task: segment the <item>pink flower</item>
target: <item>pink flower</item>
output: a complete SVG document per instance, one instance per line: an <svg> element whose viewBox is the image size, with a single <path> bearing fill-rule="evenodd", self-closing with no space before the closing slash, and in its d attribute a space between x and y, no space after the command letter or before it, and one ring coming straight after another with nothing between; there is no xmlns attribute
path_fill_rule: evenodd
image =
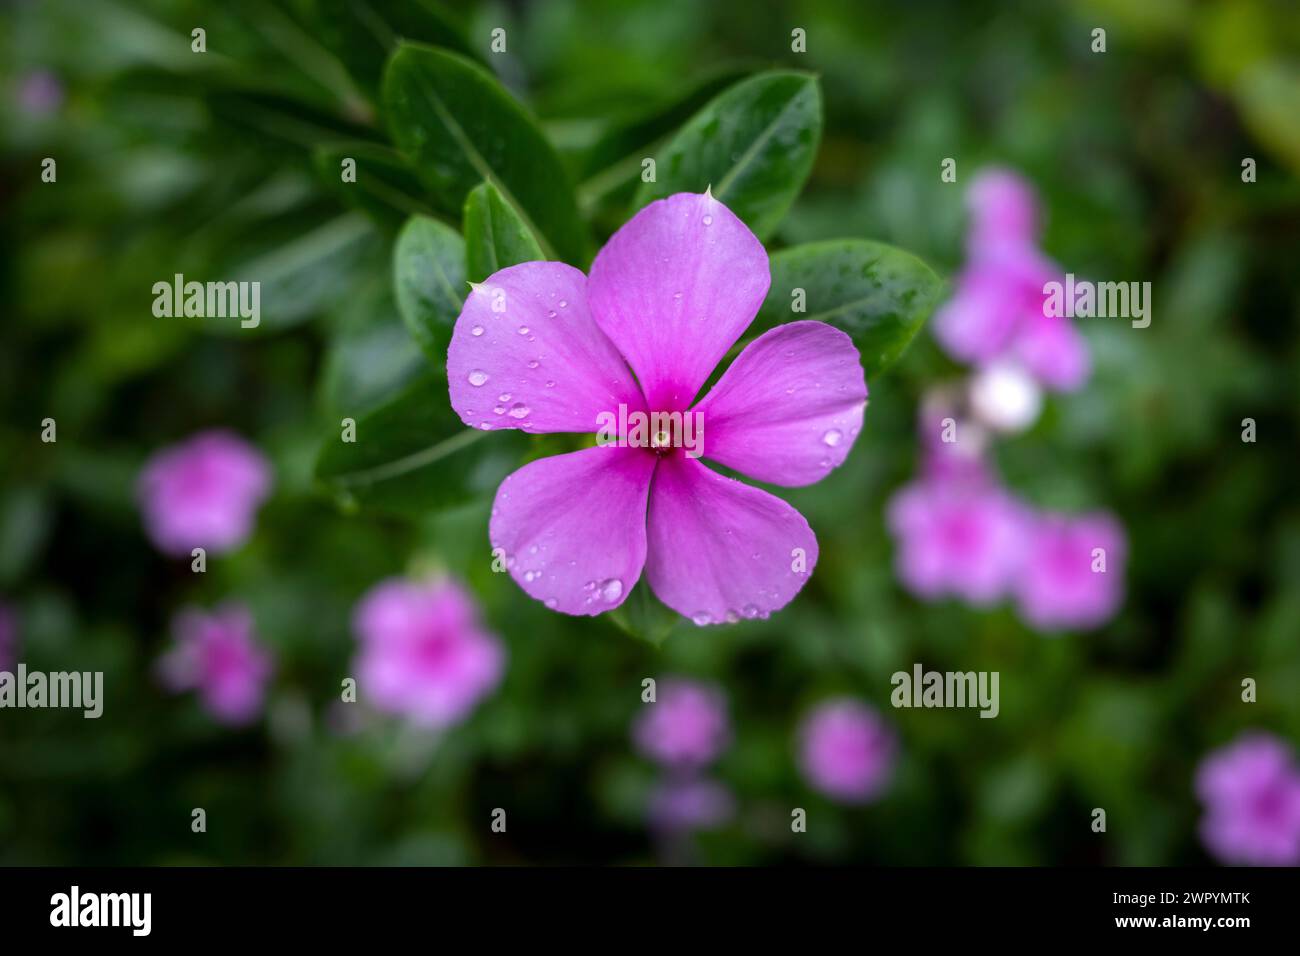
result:
<svg viewBox="0 0 1300 956"><path fill-rule="evenodd" d="M1044 284L1060 279L1060 269L1037 249L1036 203L1030 187L1012 171L988 169L975 177L967 196L971 216L966 265L956 279L954 295L934 316L933 328L936 338L955 360L982 366L994 362L1020 365L1047 388L1059 391L1073 391L1087 379L1091 367L1085 342L1067 318L1048 314Z"/></svg>
<svg viewBox="0 0 1300 956"><path fill-rule="evenodd" d="M954 596L982 607L1007 595L1022 557L1028 510L1000 486L984 455L985 435L978 425L963 418L941 391L927 397L920 414L921 448L921 477L897 490L886 507L886 524L896 543L896 572L903 585L922 599L933 600ZM943 442L945 434L957 440Z"/></svg>
<svg viewBox="0 0 1300 956"><path fill-rule="evenodd" d="M993 483L924 478L902 487L887 505L887 525L896 541L896 568L900 581L917 596L931 600L953 595L979 607L989 605L1009 594L1022 559L1028 510L1007 493Z"/></svg>
<svg viewBox="0 0 1300 956"><path fill-rule="evenodd" d="M147 462L137 481L137 497L148 535L160 551L175 556L189 555L194 548L201 547L212 553L224 553L239 547L250 536L256 511L270 491L271 473L269 463L257 449L229 431L215 430L198 433L185 441L159 451Z"/></svg>
<svg viewBox="0 0 1300 956"><path fill-rule="evenodd" d="M846 803L865 803L877 797L885 788L892 774L897 748L896 736L872 708L851 698L836 698L822 702L805 719L800 730L800 762L803 775L810 786L834 800Z"/></svg>
<svg viewBox="0 0 1300 956"><path fill-rule="evenodd" d="M1289 747L1276 737L1260 732L1248 732L1230 744L1208 754L1196 773L1196 790L1206 810L1200 826L1201 838L1213 856L1227 864L1300 866L1300 774Z"/></svg>
<svg viewBox="0 0 1300 956"><path fill-rule="evenodd" d="M468 297L447 351L451 403L466 424L482 429L521 428L531 432L597 432L604 416L618 413L697 413L704 427L703 456L762 481L788 486L813 484L843 462L861 426L867 391L857 351L848 336L823 322L796 321L768 331L748 345L703 400L694 400L713 370L752 321L771 284L767 256L760 242L728 208L711 196L683 193L649 204L611 238L592 264L590 277L561 262L529 262L496 272ZM817 541L805 518L778 497L718 474L679 446L629 447L623 441L531 462L507 478L498 490L488 531L493 547L503 549L511 576L530 596L565 614L596 615L620 605L642 574L662 602L701 625L768 615L794 598L816 566Z"/></svg>
<svg viewBox="0 0 1300 956"><path fill-rule="evenodd" d="M204 706L215 719L226 724L245 724L256 718L262 708L266 686L273 671L272 656L257 640L250 611L242 605L228 603L209 614L190 608L177 616L173 626L174 647L159 661L159 672L164 686L174 692L197 690Z"/></svg>
<svg viewBox="0 0 1300 956"><path fill-rule="evenodd" d="M501 680L506 656L499 640L480 626L476 604L468 592L450 580L418 582L392 578L373 587L363 598L354 612L354 629L359 639L359 651L355 664L360 699L381 711L402 716L423 727L442 728L462 721Z"/></svg>
<svg viewBox="0 0 1300 956"><path fill-rule="evenodd" d="M658 683L655 703L644 704L644 710L634 725L633 738L638 748L644 756L668 767L680 769L696 769L712 763L728 745L731 736L724 695L717 687L680 678L667 678Z"/></svg>
<svg viewBox="0 0 1300 956"><path fill-rule="evenodd" d="M677 833L690 831L715 829L726 824L734 816L735 802L731 793L722 783L706 778L690 776L679 778L670 778L656 784L649 795L648 816L652 826L662 831Z"/></svg>
<svg viewBox="0 0 1300 956"><path fill-rule="evenodd" d="M11 671L17 661L17 653L18 633L16 613L7 605L0 602L0 671Z"/></svg>
<svg viewBox="0 0 1300 956"><path fill-rule="evenodd" d="M970 229L967 239L967 251L973 258L1002 246L1031 247L1036 243L1039 231L1037 202L1031 186L1013 170L993 167L981 171L974 177L965 197L970 217Z"/></svg>
<svg viewBox="0 0 1300 956"><path fill-rule="evenodd" d="M18 93L18 100L24 111L31 115L44 116L56 112L62 104L64 99L63 85L55 74L46 70L35 70L24 75L21 80Z"/></svg>
<svg viewBox="0 0 1300 956"><path fill-rule="evenodd" d="M1099 626L1111 618L1122 602L1127 547L1123 529L1111 515L1101 512L1074 517L1057 514L1042 514L1029 524L1025 542L1024 559L1017 577L1016 589L1020 616L1030 625L1039 630L1087 629Z"/></svg>

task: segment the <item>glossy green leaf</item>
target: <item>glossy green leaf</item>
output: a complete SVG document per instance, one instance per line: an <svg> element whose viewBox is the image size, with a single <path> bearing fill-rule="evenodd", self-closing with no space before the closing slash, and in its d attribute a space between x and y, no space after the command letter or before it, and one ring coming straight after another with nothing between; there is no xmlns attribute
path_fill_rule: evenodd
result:
<svg viewBox="0 0 1300 956"><path fill-rule="evenodd" d="M490 74L476 64L448 51L412 44L402 44L389 62L384 80L384 102L388 124L397 145L410 159L439 209L450 214L459 214L470 191L484 181L492 182L518 211L548 257L585 265L586 239L566 170L530 115Z"/></svg>
<svg viewBox="0 0 1300 956"><path fill-rule="evenodd" d="M491 496L502 479L518 465L526 439L513 431L487 432L466 427L450 407L446 379L430 373L409 386L389 402L356 420L355 442L342 441L342 430L325 441L316 463L316 477L346 507L360 507L407 515L420 515Z"/></svg>
<svg viewBox="0 0 1300 956"><path fill-rule="evenodd" d="M711 186L713 195L723 202L761 238L770 235L800 191L810 171L820 137L822 122L821 95L816 77L802 72L772 71L755 76L729 87L696 114L656 157L656 181L640 184L633 207L680 192L703 192Z"/></svg>
<svg viewBox="0 0 1300 956"><path fill-rule="evenodd" d="M899 358L937 305L945 285L929 266L913 255L883 243L858 239L839 239L807 244L780 251L770 256L772 282L769 294L749 332L754 335L782 323L807 319L824 321L849 333L859 350L869 380ZM804 312L794 311L799 301L796 290L802 290Z"/></svg>
<svg viewBox="0 0 1300 956"><path fill-rule="evenodd" d="M446 351L454 324L462 308L466 289L464 244L459 234L446 224L425 216L414 216L403 227L396 241L393 259L394 288L399 311L411 334L436 367L445 368Z"/></svg>
<svg viewBox="0 0 1300 956"><path fill-rule="evenodd" d="M520 214L492 183L484 182L470 193L465 206L464 221L466 272L470 281L479 282L502 268L524 262L546 259L539 243Z"/></svg>
<svg viewBox="0 0 1300 956"><path fill-rule="evenodd" d="M368 214L383 226L398 229L410 215L430 214L434 211L423 199L424 190L410 165L399 153L384 145L361 141L323 145L315 150L313 160L320 181L343 202ZM354 181L344 181L345 160L352 160L355 165Z"/></svg>

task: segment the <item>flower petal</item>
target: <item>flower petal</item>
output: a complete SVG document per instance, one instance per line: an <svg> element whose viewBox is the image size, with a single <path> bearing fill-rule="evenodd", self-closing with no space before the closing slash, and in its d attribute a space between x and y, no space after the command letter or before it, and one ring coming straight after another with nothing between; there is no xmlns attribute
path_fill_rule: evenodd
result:
<svg viewBox="0 0 1300 956"><path fill-rule="evenodd" d="M504 557L507 569L524 591L553 609L572 615L597 615L620 605L641 575L646 555L646 513L648 493L657 458L652 452L637 448L603 446L533 461L506 478L497 491L489 531L495 557Z"/></svg>
<svg viewBox="0 0 1300 956"><path fill-rule="evenodd" d="M585 276L578 270L558 262L529 262L501 269L471 291L457 320L448 351L447 368L451 403L466 424L479 428L521 428L533 432L597 432L596 415L625 403L630 410L644 408L640 392L626 363L592 319L587 304Z"/></svg>
<svg viewBox="0 0 1300 956"><path fill-rule="evenodd" d="M868 392L858 352L848 334L819 321L798 321L772 329L749 344L695 409L702 414L704 426L703 455L759 480L787 486L808 485L820 480L844 461L860 429Z"/></svg>
<svg viewBox="0 0 1300 956"><path fill-rule="evenodd" d="M770 286L768 258L758 238L724 205L710 195L681 193L647 205L613 235L592 264L588 297L597 323L617 346L636 373L651 410L680 411L688 407L721 358L751 323Z"/></svg>
<svg viewBox="0 0 1300 956"><path fill-rule="evenodd" d="M700 625L735 621L742 617L764 617L784 606L798 593L814 569L818 553L815 535L801 514L776 496L721 475L680 453L661 457L650 498L648 528L647 581L662 602Z"/></svg>
<svg viewBox="0 0 1300 956"><path fill-rule="evenodd" d="M1049 389L1066 392L1075 391L1083 385L1091 372L1091 362L1086 341L1074 325L1065 317L1031 316L1018 333L1015 348L1017 355L1034 377Z"/></svg>

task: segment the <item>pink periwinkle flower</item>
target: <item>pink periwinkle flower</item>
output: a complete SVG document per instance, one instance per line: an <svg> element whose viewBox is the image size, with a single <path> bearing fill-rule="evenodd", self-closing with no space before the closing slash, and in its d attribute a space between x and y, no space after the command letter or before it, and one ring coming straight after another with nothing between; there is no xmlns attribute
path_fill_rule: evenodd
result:
<svg viewBox="0 0 1300 956"><path fill-rule="evenodd" d="M1115 614L1123 600L1127 544L1123 529L1115 518L1103 511L1077 516L1047 513L1037 515L1027 526L1022 562L1016 577L1016 591L1019 613L1025 623L1040 630L1089 629L1105 623Z"/></svg>
<svg viewBox="0 0 1300 956"><path fill-rule="evenodd" d="M665 766L681 770L700 768L715 761L730 742L731 736L725 696L721 690L711 685L679 678L667 678L658 683L655 702L646 704L633 729L633 738L641 754Z"/></svg>
<svg viewBox="0 0 1300 956"><path fill-rule="evenodd" d="M988 606L1009 594L1021 563L1030 514L1026 508L1002 488L992 482L923 477L899 489L887 506L887 525L896 542L896 571L901 582L916 595L928 601L953 596L977 606Z"/></svg>
<svg viewBox="0 0 1300 956"><path fill-rule="evenodd" d="M894 493L886 508L886 524L896 543L895 566L900 581L913 593L927 601L956 596L976 605L988 605L1008 594L1021 557L1029 510L1001 487L984 453L986 438L980 426L964 418L941 391L928 395L919 414L921 459L920 476Z"/></svg>
<svg viewBox="0 0 1300 956"><path fill-rule="evenodd" d="M662 832L677 833L715 829L728 823L735 814L735 801L729 789L717 781L705 777L688 776L669 778L657 783L650 792L647 813L651 825Z"/></svg>
<svg viewBox="0 0 1300 956"><path fill-rule="evenodd" d="M180 443L163 449L149 459L137 480L137 497L147 533L158 549L172 556L188 556L198 546L212 553L224 553L239 547L251 534L257 509L269 494L271 483L271 466L259 450L235 434L225 430L212 430L199 433Z"/></svg>
<svg viewBox="0 0 1300 956"><path fill-rule="evenodd" d="M178 615L173 624L174 646L159 661L159 673L164 686L174 692L196 690L205 709L220 722L234 725L250 723L262 710L266 688L274 669L271 653L258 641L250 611L240 604L225 604L209 613L189 608Z"/></svg>
<svg viewBox="0 0 1300 956"><path fill-rule="evenodd" d="M882 793L892 776L898 746L895 734L874 709L852 698L833 698L818 704L803 721L799 732L800 764L805 780L816 790L838 802L859 804L871 801Z"/></svg>
<svg viewBox="0 0 1300 956"><path fill-rule="evenodd" d="M967 244L967 262L955 281L954 296L934 315L933 328L937 340L955 360L982 366L995 362L1019 365L1048 389L1068 392L1081 386L1090 373L1090 359L1083 338L1066 317L1049 315L1044 284L1061 279L1061 270L1037 248L1037 204L1030 186L1010 170L992 169L978 173L966 196L971 218Z"/></svg>
<svg viewBox="0 0 1300 956"><path fill-rule="evenodd" d="M16 613L6 604L0 601L0 671L7 670L11 671L17 661L18 628Z"/></svg>
<svg viewBox="0 0 1300 956"><path fill-rule="evenodd" d="M857 351L846 334L823 322L798 320L768 331L749 344L702 400L696 395L720 361L751 324L770 286L768 257L760 242L728 208L710 195L681 193L647 205L613 236L596 257L588 276L561 262L529 262L497 271L469 295L452 334L447 363L451 403L466 424L480 429L519 428L531 432L596 433L607 414L686 414L703 423L703 456L758 480L786 486L812 485L844 461L861 426L868 391ZM661 602L701 626L765 616L792 601L816 566L817 541L805 518L779 498L713 471L682 444L655 441L654 447L631 447L622 433L619 442L531 462L504 480L496 496L489 526L491 545L504 551L509 572L528 595L565 614L596 615L621 605L642 574Z"/></svg>
<svg viewBox="0 0 1300 956"><path fill-rule="evenodd" d="M1196 773L1196 791L1206 810L1199 827L1202 840L1211 853L1223 863L1270 866L1300 866L1300 775L1290 747L1278 738L1259 731L1244 734L1235 741L1205 756Z"/></svg>
<svg viewBox="0 0 1300 956"><path fill-rule="evenodd" d="M500 641L482 627L476 602L463 587L449 579L415 582L400 578L384 581L370 589L354 611L354 628L360 644L355 665L361 699L381 711L405 717L419 726L442 729L465 719L478 703L501 682L506 655Z"/></svg>

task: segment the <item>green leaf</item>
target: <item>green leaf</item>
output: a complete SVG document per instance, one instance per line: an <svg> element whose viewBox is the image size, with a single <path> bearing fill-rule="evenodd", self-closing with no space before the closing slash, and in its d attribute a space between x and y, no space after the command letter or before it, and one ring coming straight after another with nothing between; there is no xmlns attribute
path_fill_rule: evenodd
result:
<svg viewBox="0 0 1300 956"><path fill-rule="evenodd" d="M492 75L469 60L446 51L413 44L402 44L389 62L385 75L383 98L389 127L397 145L411 160L442 212L459 214L470 191L484 181L490 181L517 210L548 257L585 265L586 239L566 169L533 120Z"/></svg>
<svg viewBox="0 0 1300 956"><path fill-rule="evenodd" d="M338 303L327 318L332 332L322 360L318 386L323 406L335 420L344 416L355 417L385 403L413 381L429 372L427 360L399 319L392 284L383 274L376 274Z"/></svg>
<svg viewBox="0 0 1300 956"><path fill-rule="evenodd" d="M354 282L374 269L382 268L383 244L371 223L359 213L350 212L326 222L290 241L242 259L238 264L219 267L220 282L257 282L258 310L257 325L244 326L245 319L236 307L238 302L226 304L225 316L211 315L196 320L204 330L226 335L257 335L277 332L308 320L348 293Z"/></svg>
<svg viewBox="0 0 1300 956"><path fill-rule="evenodd" d="M385 145L362 141L350 141L319 146L314 152L313 161L320 181L343 202L368 214L382 225L395 229L400 227L410 215L429 214L434 210L423 201L423 189L412 168L399 153ZM343 179L343 162L351 159L355 164L355 181L348 182Z"/></svg>
<svg viewBox="0 0 1300 956"><path fill-rule="evenodd" d="M470 193L465 206L464 219L466 273L469 281L480 282L500 269L523 262L541 260L546 258L537 240L520 214L491 182L484 182Z"/></svg>
<svg viewBox="0 0 1300 956"><path fill-rule="evenodd" d="M626 192L622 202L628 201L639 178L644 158L655 152L666 138L720 92L747 74L735 65L719 68L668 100L609 125L583 153L579 164L580 206L585 209L594 206L610 194Z"/></svg>
<svg viewBox="0 0 1300 956"><path fill-rule="evenodd" d="M355 442L343 442L341 430L324 443L316 463L316 478L347 507L364 507L404 515L421 515L488 497L519 461L527 439L515 431L486 432L466 427L450 407L446 379L428 373L387 403L356 420Z"/></svg>
<svg viewBox="0 0 1300 956"><path fill-rule="evenodd" d="M472 57L478 57L466 39L463 27L455 15L433 0L298 0L304 19L309 21L311 32L338 57L354 80L369 93L379 90L386 60L402 39L422 41Z"/></svg>
<svg viewBox="0 0 1300 956"><path fill-rule="evenodd" d="M729 207L761 239L771 234L799 192L810 171L820 137L822 114L820 91L816 78L807 73L776 71L756 75L728 88L697 113L656 157L656 182L642 183L634 201L634 208L679 192L703 192L711 186L713 195Z"/></svg>
<svg viewBox="0 0 1300 956"><path fill-rule="evenodd" d="M634 587L623 604L609 613L610 617L618 627L630 635L659 647L684 618L663 604L655 597L643 576Z"/></svg>
<svg viewBox="0 0 1300 956"><path fill-rule="evenodd" d="M848 333L858 348L869 380L899 358L936 306L945 286L932 269L914 255L883 243L858 239L840 239L806 244L779 251L770 257L772 280L770 291L749 331L753 335L786 322L807 319L824 321ZM805 291L805 312L793 312L796 289Z"/></svg>
<svg viewBox="0 0 1300 956"><path fill-rule="evenodd" d="M376 134L362 124L337 115L316 105L276 92L260 90L232 90L222 89L206 96L207 106L218 123L244 134L250 147L268 150L283 142L293 147L311 149L323 142L334 140L368 139Z"/></svg>
<svg viewBox="0 0 1300 956"><path fill-rule="evenodd" d="M393 256L394 286L399 311L414 339L438 368L445 368L446 352L454 325L463 305L465 287L465 247L460 235L446 224L424 216L413 216L402 229L397 239Z"/></svg>

